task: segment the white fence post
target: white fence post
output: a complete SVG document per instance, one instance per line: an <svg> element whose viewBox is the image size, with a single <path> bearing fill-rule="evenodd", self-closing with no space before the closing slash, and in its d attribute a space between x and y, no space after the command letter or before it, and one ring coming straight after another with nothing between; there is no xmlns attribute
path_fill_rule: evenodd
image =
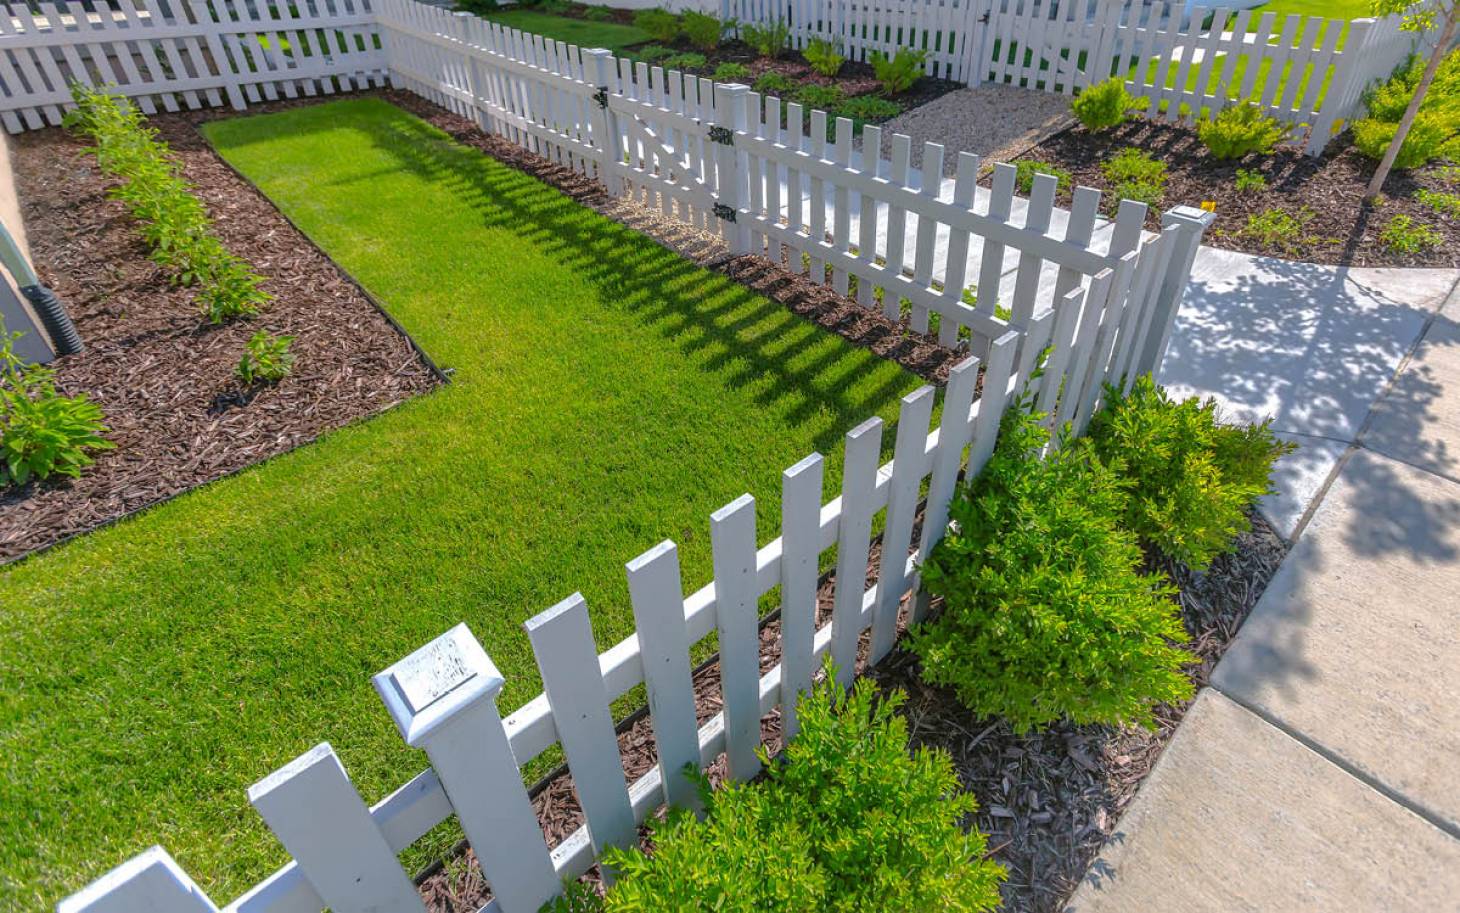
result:
<svg viewBox="0 0 1460 913"><path fill-rule="evenodd" d="M732 255L750 252L748 214L743 206L742 187L746 185L746 176L742 171L738 152L734 145L736 136L745 130L748 86L736 83L726 84L716 83L714 89L716 127L714 131L720 138L716 152L718 213L722 221L724 236Z"/></svg>
<svg viewBox="0 0 1460 913"><path fill-rule="evenodd" d="M57 913L217 913L217 907L161 846L154 846L118 866L80 891L60 901L56 908Z"/></svg>
<svg viewBox="0 0 1460 913"><path fill-rule="evenodd" d="M375 676L372 681L408 746L425 750L474 849L502 913L534 913L559 892L559 882L494 700L506 682L464 623Z"/></svg>
<svg viewBox="0 0 1460 913"><path fill-rule="evenodd" d="M783 472L782 515L781 596L780 630L782 645L781 667L783 736L788 742L798 730L796 706L799 695L811 689L814 673L813 662L820 546L820 518L825 459L819 454L812 454Z"/></svg>
<svg viewBox="0 0 1460 913"><path fill-rule="evenodd" d="M617 115L608 103L608 96L612 94L615 80L614 59L611 51L600 48L582 50L585 60L585 72L591 75L592 82L598 93L595 97L598 113L592 119L593 143L598 153L599 180L605 185L610 195L616 197L624 192L621 179L622 163Z"/></svg>
<svg viewBox="0 0 1460 913"><path fill-rule="evenodd" d="M249 800L302 870L324 903L335 913L372 913L378 909L425 913L421 897L392 852L329 743L322 743L249 788Z"/></svg>
<svg viewBox="0 0 1460 913"><path fill-rule="evenodd" d="M1215 220L1215 214L1191 206L1178 206L1162 214L1162 228L1177 228L1174 248L1153 306L1149 332L1144 349L1137 356L1131 372L1136 376L1147 373L1157 374L1164 358L1195 259L1205 232Z"/></svg>

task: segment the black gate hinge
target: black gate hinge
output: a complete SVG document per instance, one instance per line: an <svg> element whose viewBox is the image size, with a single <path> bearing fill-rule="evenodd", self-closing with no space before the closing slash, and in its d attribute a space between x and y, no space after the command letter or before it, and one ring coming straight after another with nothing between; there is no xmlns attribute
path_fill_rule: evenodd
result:
<svg viewBox="0 0 1460 913"><path fill-rule="evenodd" d="M600 86L594 94L593 98L602 109L608 108L608 88L605 86Z"/></svg>
<svg viewBox="0 0 1460 913"><path fill-rule="evenodd" d="M720 219L733 223L736 222L737 214L735 209L727 204L719 203L715 203L712 208L713 214Z"/></svg>
<svg viewBox="0 0 1460 913"><path fill-rule="evenodd" d="M733 145L733 141L734 133L732 129L724 126L710 126L708 130L708 139L713 142L725 145Z"/></svg>

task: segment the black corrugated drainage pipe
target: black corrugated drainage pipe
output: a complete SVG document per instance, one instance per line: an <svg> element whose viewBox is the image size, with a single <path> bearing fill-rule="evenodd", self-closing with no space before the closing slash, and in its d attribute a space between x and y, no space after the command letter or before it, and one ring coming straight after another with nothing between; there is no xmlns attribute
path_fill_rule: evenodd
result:
<svg viewBox="0 0 1460 913"><path fill-rule="evenodd" d="M0 224L0 262L11 274L17 283L21 292L33 305L58 355L68 355L80 353L84 347L80 334L66 312L62 303L52 290L41 284L33 269L7 229Z"/></svg>

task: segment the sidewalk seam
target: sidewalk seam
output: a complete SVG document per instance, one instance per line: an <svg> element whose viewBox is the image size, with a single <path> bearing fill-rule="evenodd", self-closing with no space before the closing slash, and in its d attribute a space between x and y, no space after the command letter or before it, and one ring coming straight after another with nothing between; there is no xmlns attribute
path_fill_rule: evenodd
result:
<svg viewBox="0 0 1460 913"><path fill-rule="evenodd" d="M1207 686L1221 695L1310 750L1326 761L1392 802L1400 806L1456 840L1460 840L1460 825L1433 811L1356 766L1318 741L1294 729L1267 711L1212 683Z"/></svg>

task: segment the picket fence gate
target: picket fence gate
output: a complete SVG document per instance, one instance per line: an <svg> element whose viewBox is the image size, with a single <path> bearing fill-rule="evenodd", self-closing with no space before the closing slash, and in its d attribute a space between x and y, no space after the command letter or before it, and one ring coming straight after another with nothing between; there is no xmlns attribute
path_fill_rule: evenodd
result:
<svg viewBox="0 0 1460 913"><path fill-rule="evenodd" d="M1282 121L1308 130L1306 150L1315 156L1327 146L1337 125L1360 110L1363 90L1387 76L1411 53L1433 47L1400 27L1401 18L1344 20L1235 10L1218 5L1187 8L1183 2L1130 2L1126 0L722 0L722 15L746 23L786 22L798 50L817 38L840 46L850 61L869 61L873 53L894 54L899 47L925 51L925 75L976 85L990 82L1070 95L1119 74L1133 94L1150 102L1145 116L1172 121L1212 117L1228 106L1253 100Z"/></svg>

